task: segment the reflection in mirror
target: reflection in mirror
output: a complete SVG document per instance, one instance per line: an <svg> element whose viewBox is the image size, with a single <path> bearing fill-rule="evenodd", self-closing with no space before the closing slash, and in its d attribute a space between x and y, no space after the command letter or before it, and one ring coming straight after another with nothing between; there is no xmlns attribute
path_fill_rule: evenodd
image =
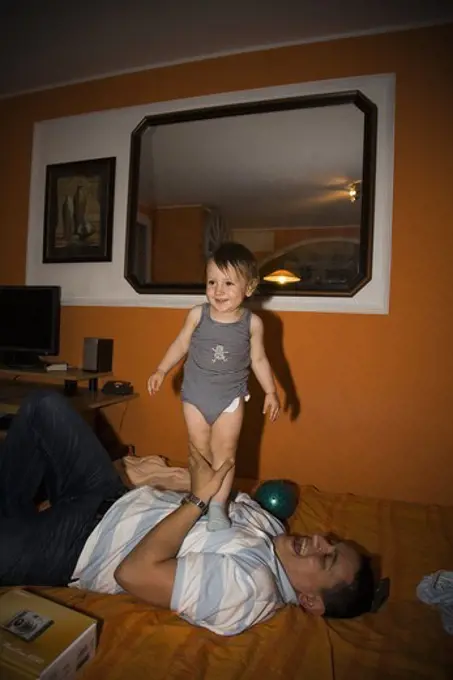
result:
<svg viewBox="0 0 453 680"><path fill-rule="evenodd" d="M126 257L126 278L139 293L194 293L203 291L205 263L213 249L224 240L236 240L247 246L257 257L261 279L259 291L263 295L353 295L371 278L376 132L376 106L359 92L354 92L178 112L145 118L132 135L130 184Z"/></svg>

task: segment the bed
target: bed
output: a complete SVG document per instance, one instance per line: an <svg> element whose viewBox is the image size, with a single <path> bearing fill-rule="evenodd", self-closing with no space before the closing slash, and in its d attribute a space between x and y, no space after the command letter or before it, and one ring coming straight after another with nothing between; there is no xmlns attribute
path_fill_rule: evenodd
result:
<svg viewBox="0 0 453 680"><path fill-rule="evenodd" d="M372 499L352 495L324 493L309 486L301 488L301 499L297 510L290 522L291 528L303 532L330 532L359 541L372 555L382 555L381 572L392 580L390 598L378 613L350 621L329 621L313 618L294 608L287 608L268 621L235 638L218 637L206 630L192 627L169 612L154 610L126 595L107 596L65 588L43 588L48 596L101 618L103 623L98 650L95 658L80 675L83 680L126 680L148 678L155 680L241 680L276 678L296 680L453 680L453 637L444 632L438 611L416 600L415 588L423 576L439 569L453 569L453 508L421 505Z"/></svg>

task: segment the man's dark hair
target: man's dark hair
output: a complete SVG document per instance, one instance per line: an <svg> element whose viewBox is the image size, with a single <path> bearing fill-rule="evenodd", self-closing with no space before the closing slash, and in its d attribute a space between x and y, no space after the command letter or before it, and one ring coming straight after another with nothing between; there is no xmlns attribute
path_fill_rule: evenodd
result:
<svg viewBox="0 0 453 680"><path fill-rule="evenodd" d="M375 591L375 580L371 565L371 561L369 557L362 555L360 566L352 583L348 584L343 582L330 589L322 591L325 608L324 618L353 618L359 616L372 610Z"/></svg>
<svg viewBox="0 0 453 680"><path fill-rule="evenodd" d="M228 241L221 244L213 253L211 259L221 271L226 271L230 265L232 267L249 282L257 281L259 277L258 272L258 268L256 259L252 252L246 247L243 244L231 241Z"/></svg>

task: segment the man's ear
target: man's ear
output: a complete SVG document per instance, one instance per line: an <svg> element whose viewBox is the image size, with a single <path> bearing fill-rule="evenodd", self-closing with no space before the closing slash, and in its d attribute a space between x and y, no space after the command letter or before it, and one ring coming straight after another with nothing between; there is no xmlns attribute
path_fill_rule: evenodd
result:
<svg viewBox="0 0 453 680"><path fill-rule="evenodd" d="M320 594L306 593L298 593L298 600L300 605L306 612L316 616L323 616L325 612L325 606L322 598Z"/></svg>

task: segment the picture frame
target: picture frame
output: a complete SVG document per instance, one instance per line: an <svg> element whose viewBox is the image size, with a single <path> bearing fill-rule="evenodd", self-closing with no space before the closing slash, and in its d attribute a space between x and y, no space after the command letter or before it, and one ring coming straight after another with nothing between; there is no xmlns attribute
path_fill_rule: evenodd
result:
<svg viewBox="0 0 453 680"><path fill-rule="evenodd" d="M43 244L43 263L112 262L113 220L113 208L115 184L116 157L108 157L48 165L46 169L45 206L44 217Z"/></svg>

